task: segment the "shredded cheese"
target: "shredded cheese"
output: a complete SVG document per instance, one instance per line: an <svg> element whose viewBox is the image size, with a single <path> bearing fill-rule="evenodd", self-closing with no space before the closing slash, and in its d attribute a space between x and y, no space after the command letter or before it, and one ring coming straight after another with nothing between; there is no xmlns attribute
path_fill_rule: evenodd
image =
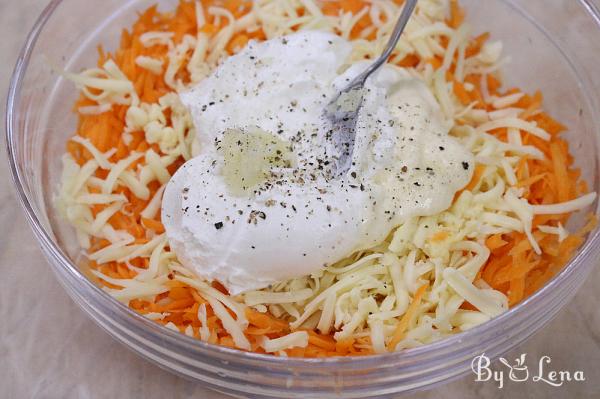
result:
<svg viewBox="0 0 600 399"><path fill-rule="evenodd" d="M297 331L289 334L278 338L272 339L267 338L269 337L262 337L262 341L261 346L266 352L271 353L282 351L295 347L299 347L303 348L308 345L308 333L305 331Z"/></svg>
<svg viewBox="0 0 600 399"><path fill-rule="evenodd" d="M137 65L144 69L148 70L157 75L161 74L163 70L163 61L158 59L146 56L138 56L135 61Z"/></svg>
<svg viewBox="0 0 600 399"><path fill-rule="evenodd" d="M597 194L593 192L572 200L561 203L545 205L532 205L533 213L537 215L558 214L575 212L585 208L592 204L596 200Z"/></svg>

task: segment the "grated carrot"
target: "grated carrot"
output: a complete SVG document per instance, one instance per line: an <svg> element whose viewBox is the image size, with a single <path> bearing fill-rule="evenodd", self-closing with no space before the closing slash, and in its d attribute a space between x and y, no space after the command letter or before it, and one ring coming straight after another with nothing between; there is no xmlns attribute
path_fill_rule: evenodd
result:
<svg viewBox="0 0 600 399"><path fill-rule="evenodd" d="M449 232L445 230L442 230L437 232L431 236L431 240L435 242L443 241L444 240L450 236L450 234Z"/></svg>
<svg viewBox="0 0 600 399"><path fill-rule="evenodd" d="M465 88L463 84L455 80L453 83L453 89L454 93L462 104L464 105L468 105L472 102L472 98L471 97Z"/></svg>
<svg viewBox="0 0 600 399"><path fill-rule="evenodd" d="M471 180L464 189L464 190L469 191L474 189L477 185L481 179L486 168L485 165L479 164L477 164Z"/></svg>
<svg viewBox="0 0 600 399"><path fill-rule="evenodd" d="M412 301L407 310L401 319L394 333L392 338L387 346L388 351L394 351L399 342L404 338L404 335L409 323L413 317L417 309L428 286L428 284L424 284L416 291Z"/></svg>
<svg viewBox="0 0 600 399"><path fill-rule="evenodd" d="M480 52L483 45L489 38L490 37L490 33L489 32L485 32L471 40L465 52L465 57L469 58L476 55Z"/></svg>
<svg viewBox="0 0 600 399"><path fill-rule="evenodd" d="M448 21L448 25L453 28L458 28L463 22L465 17L465 13L458 3L458 0L450 0L450 18Z"/></svg>
<svg viewBox="0 0 600 399"><path fill-rule="evenodd" d="M500 248L508 244L508 242L503 240L501 234L495 234L490 236L489 236L485 243L488 248L492 251L496 249Z"/></svg>

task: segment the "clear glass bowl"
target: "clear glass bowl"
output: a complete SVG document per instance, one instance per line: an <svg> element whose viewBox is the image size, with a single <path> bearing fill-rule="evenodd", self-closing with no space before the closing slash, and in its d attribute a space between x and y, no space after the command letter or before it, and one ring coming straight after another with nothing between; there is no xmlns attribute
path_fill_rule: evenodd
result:
<svg viewBox="0 0 600 399"><path fill-rule="evenodd" d="M67 139L74 131L76 120L70 111L77 95L73 87L62 79L51 66L56 64L74 71L95 63L97 43L104 43L108 49L117 45L120 30L133 22L137 11L156 1L104 0L100 8L95 0L53 0L40 17L29 36L16 66L9 93L6 119L8 155L17 192L36 237L58 279L77 304L99 325L120 342L159 366L219 391L239 396L266 397L340 397L355 398L382 397L441 384L468 372L472 358L483 352L494 358L516 346L546 324L573 296L600 257L599 231L593 232L576 256L562 272L534 295L508 312L472 330L433 344L396 353L361 358L289 359L255 354L209 345L168 330L135 313L110 297L86 278L75 262L78 252L72 231L58 219L51 202L61 169L60 160ZM598 153L600 94L600 11L589 0L537 1L527 0L461 0L468 12L468 20L477 32L490 31L495 39L503 40L507 54L512 55L512 63L505 68L507 83L531 90L542 89L550 112L571 129L567 136L578 165L593 190L599 190ZM161 7L173 7L176 0L160 1ZM573 228L582 223L582 216L573 221Z"/></svg>

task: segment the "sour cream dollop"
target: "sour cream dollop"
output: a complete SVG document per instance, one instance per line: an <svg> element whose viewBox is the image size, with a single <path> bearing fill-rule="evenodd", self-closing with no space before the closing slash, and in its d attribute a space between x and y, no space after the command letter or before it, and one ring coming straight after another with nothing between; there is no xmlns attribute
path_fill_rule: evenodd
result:
<svg viewBox="0 0 600 399"><path fill-rule="evenodd" d="M197 155L179 169L168 184L163 197L162 219L170 245L183 265L209 280L218 280L234 295L295 277L309 275L354 253L377 245L409 217L436 214L449 207L456 191L465 186L472 177L473 155L448 134L451 124L444 120L436 100L425 85L400 68L386 66L366 82L363 104L358 116L351 168L344 176L336 176L333 161L338 154L329 122L323 117L323 109L345 83L365 69L366 63L347 64L352 48L349 42L333 34L317 31L305 31L260 43L252 42L241 52L225 60L211 75L180 97L192 114L197 134L195 145Z"/></svg>

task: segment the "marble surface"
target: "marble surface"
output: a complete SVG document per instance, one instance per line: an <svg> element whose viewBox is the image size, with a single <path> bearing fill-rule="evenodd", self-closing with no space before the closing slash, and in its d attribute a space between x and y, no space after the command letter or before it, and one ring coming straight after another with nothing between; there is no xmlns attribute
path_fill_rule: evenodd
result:
<svg viewBox="0 0 600 399"><path fill-rule="evenodd" d="M189 398L225 398L198 385L170 374L143 360L114 341L81 312L62 289L52 274L35 242L14 194L3 149L0 156L0 225L11 230L0 239L0 398ZM514 398L585 398L600 397L600 289L600 270L596 270L572 302L562 310L557 318L510 355L512 359L520 353L527 353L530 360L538 359L543 355L551 356L553 368L559 370L584 370L586 382L568 384L556 389L542 383L509 383L501 390L493 383L474 382L474 377L470 375L439 388L408 396L414 398L483 398L509 397ZM0 0L0 90L3 105L12 68L25 35L45 4L45 0Z"/></svg>

